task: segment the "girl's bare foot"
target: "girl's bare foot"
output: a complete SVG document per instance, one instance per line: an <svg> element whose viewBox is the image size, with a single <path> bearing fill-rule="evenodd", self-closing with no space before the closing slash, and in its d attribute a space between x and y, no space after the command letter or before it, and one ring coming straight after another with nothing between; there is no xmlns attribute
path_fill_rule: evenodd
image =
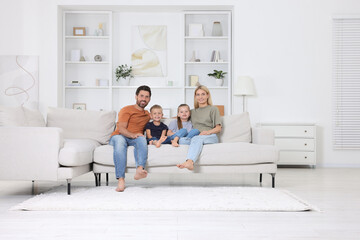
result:
<svg viewBox="0 0 360 240"><path fill-rule="evenodd" d="M147 171L145 170L144 169L142 166L138 166L140 167L137 167L136 172L134 176L134 179L137 180L144 178L148 177L147 176Z"/></svg>
<svg viewBox="0 0 360 240"><path fill-rule="evenodd" d="M174 139L175 140L171 140L171 145L175 147L178 147L179 146L178 142Z"/></svg>
<svg viewBox="0 0 360 240"><path fill-rule="evenodd" d="M181 169L186 168L189 170L193 170L194 168L194 162L191 160L190 159L186 160L184 163L180 164L177 164L177 167Z"/></svg>
<svg viewBox="0 0 360 240"><path fill-rule="evenodd" d="M119 178L118 180L118 184L116 189L114 190L118 192L123 192L125 189L125 182L124 178Z"/></svg>
<svg viewBox="0 0 360 240"><path fill-rule="evenodd" d="M164 141L165 141L167 137L166 136L162 136L156 143L157 144L155 144L158 149Z"/></svg>

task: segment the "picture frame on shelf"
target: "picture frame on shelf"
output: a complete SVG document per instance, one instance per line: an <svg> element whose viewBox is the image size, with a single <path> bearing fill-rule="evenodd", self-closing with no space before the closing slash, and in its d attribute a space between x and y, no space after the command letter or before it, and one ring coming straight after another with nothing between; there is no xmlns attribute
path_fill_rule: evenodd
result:
<svg viewBox="0 0 360 240"><path fill-rule="evenodd" d="M73 27L73 36L86 36L86 32L85 27Z"/></svg>
<svg viewBox="0 0 360 240"><path fill-rule="evenodd" d="M84 103L73 103L73 109L76 110L86 110L86 104Z"/></svg>

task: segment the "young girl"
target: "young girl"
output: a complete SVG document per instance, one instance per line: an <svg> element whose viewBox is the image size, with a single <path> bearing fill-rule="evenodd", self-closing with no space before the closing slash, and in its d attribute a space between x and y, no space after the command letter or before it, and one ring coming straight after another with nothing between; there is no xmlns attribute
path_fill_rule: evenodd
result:
<svg viewBox="0 0 360 240"><path fill-rule="evenodd" d="M178 110L177 119L170 122L169 126L169 130L170 130L168 135L172 134L170 133L175 133L179 131L186 131L184 135L184 137L191 138L195 136L200 134L200 130L194 129L190 120L190 107L186 104L182 104L178 106ZM180 137L176 136L171 140L171 144L176 147L180 146L179 145L178 142Z"/></svg>

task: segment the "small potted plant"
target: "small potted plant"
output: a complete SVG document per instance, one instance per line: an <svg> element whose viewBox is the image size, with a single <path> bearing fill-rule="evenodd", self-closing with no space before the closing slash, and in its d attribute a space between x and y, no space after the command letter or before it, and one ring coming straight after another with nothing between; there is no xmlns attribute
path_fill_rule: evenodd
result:
<svg viewBox="0 0 360 240"><path fill-rule="evenodd" d="M212 70L214 71L213 73L209 73L208 76L213 77L216 79L216 85L218 86L222 86L223 84L223 79L224 79L226 74L228 73L226 72L224 72L220 70L219 71L217 70Z"/></svg>
<svg viewBox="0 0 360 240"><path fill-rule="evenodd" d="M123 85L129 85L129 82L130 78L133 78L132 71L132 66L128 66L126 63L125 65L121 65L117 67L115 71L116 81L119 81L122 77L125 81L125 84Z"/></svg>

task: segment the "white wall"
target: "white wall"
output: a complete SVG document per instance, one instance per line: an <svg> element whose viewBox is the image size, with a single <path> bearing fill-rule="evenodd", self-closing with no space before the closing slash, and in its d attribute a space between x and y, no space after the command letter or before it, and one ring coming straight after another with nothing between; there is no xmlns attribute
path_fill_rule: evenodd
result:
<svg viewBox="0 0 360 240"><path fill-rule="evenodd" d="M222 1L221 5L234 5L234 76L249 75L254 78L257 92L257 96L248 98L248 108L253 124L260 122L315 122L319 125L318 132L318 162L320 166L353 166L360 167L360 151L332 151L331 95L332 77L332 63L331 48L332 24L331 20L333 15L360 14L360 0L240 0L238 1ZM40 99L42 106L56 106L59 100L57 75L58 47L58 5L140 5L144 4L150 5L149 1L107 1L93 0L83 1L65 0L61 1L31 0L13 0L0 2L0 24L1 34L0 54L27 54L40 56ZM218 1L202 1L198 0L188 1L176 0L172 1L158 0L151 3L155 5L216 5ZM234 112L241 112L242 99L234 96ZM112 6L107 9L112 10Z"/></svg>

